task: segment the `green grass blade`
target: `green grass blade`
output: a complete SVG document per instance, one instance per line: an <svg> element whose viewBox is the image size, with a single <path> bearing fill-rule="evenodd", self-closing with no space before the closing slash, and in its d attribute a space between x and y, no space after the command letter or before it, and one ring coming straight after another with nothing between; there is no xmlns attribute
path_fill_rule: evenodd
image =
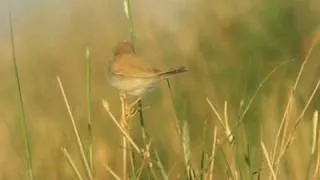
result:
<svg viewBox="0 0 320 180"><path fill-rule="evenodd" d="M88 47L86 49L86 90L86 96L87 114L88 133L89 137L89 150L88 154L89 160L89 165L91 169L92 172L94 172L93 169L93 140L92 125L93 117L92 98L92 93L91 89L92 85L91 80L91 68L90 55L90 51Z"/></svg>
<svg viewBox="0 0 320 180"><path fill-rule="evenodd" d="M134 37L133 18L132 14L131 1L129 0L125 0L123 1L124 5L124 10L127 18L129 30L129 37L132 43L134 42Z"/></svg>
<svg viewBox="0 0 320 180"><path fill-rule="evenodd" d="M16 59L16 52L15 47L14 36L12 18L11 5L9 0L9 22L10 36L12 55L12 59L14 70L16 85L18 98L19 104L19 111L22 129L23 133L24 147L25 157L25 161L26 179L31 180L33 180L32 157L31 154L31 149L30 138L27 125L25 114L24 104L22 96L21 83L20 84L19 72Z"/></svg>

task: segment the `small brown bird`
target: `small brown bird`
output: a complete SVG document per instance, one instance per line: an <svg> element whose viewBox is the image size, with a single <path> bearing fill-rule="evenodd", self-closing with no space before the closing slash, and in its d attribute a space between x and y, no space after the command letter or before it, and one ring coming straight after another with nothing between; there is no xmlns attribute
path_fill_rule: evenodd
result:
<svg viewBox="0 0 320 180"><path fill-rule="evenodd" d="M109 70L108 75L110 84L118 90L125 95L140 97L147 92L151 90L157 86L161 81L179 73L185 72L188 70L182 66L171 69L167 71L160 71L159 69L153 68L141 61L140 57L135 54L133 48L133 44L127 41L118 43L116 46L113 53L113 58L109 65Z"/></svg>

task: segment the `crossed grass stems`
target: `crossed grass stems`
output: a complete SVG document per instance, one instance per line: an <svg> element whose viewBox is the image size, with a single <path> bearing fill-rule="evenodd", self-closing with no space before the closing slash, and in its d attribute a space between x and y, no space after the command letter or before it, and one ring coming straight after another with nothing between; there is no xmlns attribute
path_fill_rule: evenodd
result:
<svg viewBox="0 0 320 180"><path fill-rule="evenodd" d="M306 57L301 66L295 82L293 86L289 91L289 96L283 116L277 134L272 153L269 154L262 139L261 146L270 174L270 179L277 179L277 175L279 168L281 159L283 158L289 146L293 141L297 128L300 123L314 96L318 90L320 83L320 78L317 82L304 107L295 122L294 127L291 131L288 129L289 125L289 121L288 114L290 114L290 107L292 106L294 95L302 75L305 66L310 58L315 43L313 43L306 56ZM252 104L259 91L272 74L280 67L288 63L288 60L274 68L261 82L248 103L238 121L234 127L230 129L228 114L227 102L225 102L223 115L220 114L208 97L206 100L213 113L215 114L225 134L225 139L219 139L217 137L218 129L217 124L214 128L212 147L211 154L207 161L208 167L199 170L200 174L196 174L189 164L190 154L185 154L186 169L187 169L189 179L195 179L201 175L204 179L213 179L214 166L216 151L221 150L226 152L234 150L231 142L233 141L234 137L233 133L242 122L245 116ZM163 166L155 150L154 149L156 161L150 157L151 144L146 135L143 136L145 144L143 148L140 148L134 141L130 135L130 123L127 121L132 118L136 111L132 111L139 100L128 106L128 105L124 96L120 96L121 102L121 117L119 122L111 111L107 101L102 100L102 103L106 111L117 126L122 134L123 138L129 143L133 150L140 154L146 164L152 173L155 179L159 179L156 174L153 164L156 164L160 170L162 175L162 179L168 179L169 176L163 168ZM81 154L81 158L86 170L86 176L90 179L94 179L92 159L87 158L76 124L61 81L59 77L56 77L72 123L73 128ZM310 161L315 167L312 176L317 177L319 172L320 160L317 143L319 139L317 131L318 121L318 111L314 111L313 122L313 132L312 149L311 154L315 161ZM66 158L69 162L79 180L85 179L75 164L67 150L68 149L62 148L62 151ZM234 163L228 163L227 159L226 163L229 174L232 179L239 179L239 173ZM182 146L186 148L190 147L189 142L189 134L187 133L188 129L182 128L179 134L183 136ZM107 171L117 179L121 179L108 165L104 165ZM128 179L127 168L127 163L125 163L122 179ZM138 179L141 174L144 167L141 165L135 178ZM128 152L129 148L127 143L123 145L123 151ZM223 147L225 143L229 147ZM191 151L185 149L184 152ZM127 162L127 160L123 160L123 162Z"/></svg>
<svg viewBox="0 0 320 180"><path fill-rule="evenodd" d="M190 163L191 156L190 153L190 139L188 131L188 124L184 121L181 129L177 120L178 128L178 133L181 138L181 144L185 161L186 175L187 179L214 179L214 168L217 151L222 151L229 158L225 158L225 163L227 171L228 177L232 179L240 179L240 173L237 167L234 160L230 159L236 151L233 142L235 138L234 133L242 122L260 90L271 76L274 73L281 67L292 61L285 61L274 68L260 83L253 95L248 102L238 120L233 127L230 127L228 115L228 103L224 102L224 107L223 114L219 113L209 98L205 99L218 120L220 127L217 125L214 126L212 142L211 154L203 150L202 157L209 156L208 158L202 160L201 168L196 170ZM109 104L106 100L102 100L102 104L104 108L121 133L123 140L122 148L123 152L123 169L121 177L114 172L107 164L104 165L106 170L116 179L129 179L128 166L128 159L131 159L131 165L133 165L132 158L133 152L138 153L143 160L142 165L132 172L130 177L138 180L146 166L154 179L170 179L170 174L164 168L156 150L151 146L151 142L144 128L144 124L140 124L143 130L142 136L144 141L143 147L139 147L130 135L131 119L140 109L135 108L140 99L135 101L129 106L126 97L120 94L121 106L121 116L118 120L111 112ZM297 129L303 118L305 113L319 88L320 82L320 77L316 84L307 101L299 115L295 120L293 128L289 130L289 116L293 102L294 94L300 81L305 66L309 60L313 49L315 45L318 41L314 41L311 46L301 66L293 86L289 90L288 99L274 143L272 150L269 154L263 140L260 141L261 150L266 162L266 167L251 173L259 175L267 170L270 172L269 179L278 179L278 175L281 162L290 145L294 140ZM317 133L318 121L318 112L316 109L313 116L312 147L309 166L307 176L318 177L319 175L320 159L318 146L319 138L319 133ZM93 171L90 167L83 148L70 107L65 94L60 78L56 77L58 82L71 120L86 171L88 179L94 179ZM78 178L79 179L85 179L81 174L70 156L67 150L63 148L62 150ZM217 134L220 129L226 135L222 138L218 138ZM161 178L156 172L160 169ZM128 152L131 152L130 155L128 158ZM311 166L314 166L313 171L312 170ZM154 157L150 156L154 153Z"/></svg>

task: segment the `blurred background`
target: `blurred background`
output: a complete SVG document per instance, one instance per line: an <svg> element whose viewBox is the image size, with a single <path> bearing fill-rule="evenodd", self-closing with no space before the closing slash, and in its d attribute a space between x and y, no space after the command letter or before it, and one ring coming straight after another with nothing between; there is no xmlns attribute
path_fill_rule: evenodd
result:
<svg viewBox="0 0 320 180"><path fill-rule="evenodd" d="M135 42L137 53L156 67L164 70L177 65L186 65L190 71L171 80L171 96L166 83L161 84L158 89L146 95L144 99L146 128L152 138L153 144L159 152L167 171L172 170L172 174L180 172L175 166L180 160L180 139L175 128L175 121L185 121L189 122L193 167L199 167L204 123L207 119L209 137L214 125L220 126L206 101L207 96L216 107L219 113L223 114L224 101L228 103L228 114L231 127L235 124L242 109L241 103L247 104L261 82L273 68L286 61L290 61L275 72L262 87L247 114L241 127L250 145L252 166L252 172L260 170L263 159L260 148L260 142L262 138L270 151L284 111L290 88L293 84L303 61L312 43L320 39L320 0L243 0L239 1L207 0L136 0L132 2ZM35 179L75 179L75 176L61 152L62 147L67 148L81 168L80 156L65 105L56 78L58 74L62 81L84 143L88 143L85 73L85 49L89 46L92 71L94 158L97 177L101 179L112 179L102 165L107 164L117 172L121 173L120 148L120 133L103 108L101 102L103 98L110 103L111 110L118 118L120 114L120 103L117 91L111 88L107 82L105 74L106 63L111 59L114 45L120 41L128 39L128 26L122 2L118 0L93 1L59 0L13 0L11 6L16 52L22 91L31 143ZM24 179L24 149L13 66L8 17L9 5L7 1L0 0L0 102L0 179ZM317 93L298 128L298 133L287 154L279 171L279 179L304 179L311 147L312 112L319 107L319 93ZM320 76L320 47L315 45L310 60L306 65L296 92L290 116L293 122L300 113ZM140 135L139 122L133 119L132 135L139 143ZM224 172L217 170L216 179L224 179ZM269 172L261 172L267 174L261 179L267 179ZM211 147L210 140L207 147Z"/></svg>

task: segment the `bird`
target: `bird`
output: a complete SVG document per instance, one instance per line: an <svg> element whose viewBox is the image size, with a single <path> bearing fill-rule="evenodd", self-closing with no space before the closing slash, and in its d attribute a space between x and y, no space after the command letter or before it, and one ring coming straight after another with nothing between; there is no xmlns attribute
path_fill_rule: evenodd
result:
<svg viewBox="0 0 320 180"><path fill-rule="evenodd" d="M136 97L140 98L148 92L152 91L160 82L169 78L175 75L188 71L185 66L180 66L172 68L166 71L163 71L153 67L145 61L142 61L142 58L135 53L133 44L129 41L122 41L115 45L113 52L113 56L110 61L108 67L108 76L109 82L111 86L117 89L121 94L125 96Z"/></svg>

